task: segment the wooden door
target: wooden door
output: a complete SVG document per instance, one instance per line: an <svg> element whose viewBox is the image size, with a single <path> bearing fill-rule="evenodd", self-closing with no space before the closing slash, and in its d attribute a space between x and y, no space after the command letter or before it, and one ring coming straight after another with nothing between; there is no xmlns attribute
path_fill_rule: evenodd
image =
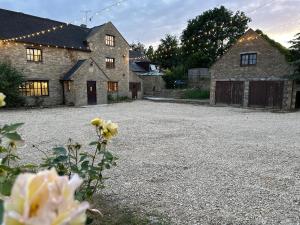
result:
<svg viewBox="0 0 300 225"><path fill-rule="evenodd" d="M141 88L141 84L137 82L130 82L129 87L132 94L132 99L137 99L138 97L138 90L139 92Z"/></svg>
<svg viewBox="0 0 300 225"><path fill-rule="evenodd" d="M296 94L296 100L295 107L296 109L300 109L300 91L297 91Z"/></svg>
<svg viewBox="0 0 300 225"><path fill-rule="evenodd" d="M87 81L87 93L88 103L89 105L93 105L97 104L97 94L96 85L96 81Z"/></svg>
<svg viewBox="0 0 300 225"><path fill-rule="evenodd" d="M256 107L278 108L282 108L283 94L283 85L284 85L283 81L251 81L249 85L249 106Z"/></svg>
<svg viewBox="0 0 300 225"><path fill-rule="evenodd" d="M216 84L216 103L219 104L217 103L232 105L242 105L243 103L244 89L244 82L242 81L217 81Z"/></svg>

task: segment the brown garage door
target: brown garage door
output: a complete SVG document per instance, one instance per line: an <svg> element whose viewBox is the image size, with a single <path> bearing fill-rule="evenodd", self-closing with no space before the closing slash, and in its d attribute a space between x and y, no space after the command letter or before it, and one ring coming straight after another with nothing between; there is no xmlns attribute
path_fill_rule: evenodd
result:
<svg viewBox="0 0 300 225"><path fill-rule="evenodd" d="M280 108L282 108L283 92L283 81L252 81L250 82L249 91L249 106L256 107Z"/></svg>
<svg viewBox="0 0 300 225"><path fill-rule="evenodd" d="M240 81L217 81L216 84L216 103L222 104L237 105L241 105L243 104L244 86L244 82Z"/></svg>

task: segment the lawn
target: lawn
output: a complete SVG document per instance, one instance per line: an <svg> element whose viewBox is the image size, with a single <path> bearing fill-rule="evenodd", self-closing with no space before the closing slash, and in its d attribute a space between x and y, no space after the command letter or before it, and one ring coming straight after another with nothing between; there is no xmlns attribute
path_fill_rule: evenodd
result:
<svg viewBox="0 0 300 225"><path fill-rule="evenodd" d="M292 113L275 113L264 111L257 111L237 108L200 106L184 104L158 103L143 101L77 108L59 108L36 110L0 111L0 122L26 122L20 131L28 144L20 150L23 160L38 160L42 156L30 147L34 143L44 150L66 143L69 137L81 143L89 143L93 138L94 132L88 121L98 116L118 122L121 134L110 143L110 149L119 156L118 166L108 172L107 188L101 191L103 198L122 209L130 209L128 215L136 214L156 219L157 214L170 219L173 224L297 224L300 220L300 112ZM137 216L136 220L145 221Z"/></svg>

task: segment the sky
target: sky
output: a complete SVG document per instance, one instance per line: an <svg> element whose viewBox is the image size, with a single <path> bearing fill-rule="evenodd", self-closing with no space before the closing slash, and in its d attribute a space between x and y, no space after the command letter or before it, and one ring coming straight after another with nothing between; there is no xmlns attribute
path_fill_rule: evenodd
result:
<svg viewBox="0 0 300 225"><path fill-rule="evenodd" d="M260 29L274 39L287 47L289 46L288 41L294 38L295 34L300 33L300 0L253 0L249 1L241 0L124 0L120 4L103 11L103 9L117 2L119 0L19 0L0 0L0 8L11 10L64 22L71 22L77 25L85 23L85 10L90 10L87 17L92 17L92 21L88 21L88 27L99 25L109 21L112 21L129 43L135 42L141 42L147 46L152 45L155 47L159 44L160 39L169 34L180 36L182 31L187 25L187 21L194 18L206 10L223 5L233 11L244 11L252 20L248 27L255 29Z"/></svg>

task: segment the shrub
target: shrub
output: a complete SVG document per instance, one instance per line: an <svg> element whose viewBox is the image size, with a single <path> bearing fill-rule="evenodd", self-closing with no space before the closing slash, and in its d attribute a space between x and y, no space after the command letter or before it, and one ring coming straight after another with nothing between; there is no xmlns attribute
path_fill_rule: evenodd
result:
<svg viewBox="0 0 300 225"><path fill-rule="evenodd" d="M173 89L174 87L174 82L177 80L187 80L187 76L186 71L184 67L185 66L179 66L166 71L166 75L162 77L166 83L166 88L169 89Z"/></svg>
<svg viewBox="0 0 300 225"><path fill-rule="evenodd" d="M15 107L20 106L24 104L24 99L21 95L19 89L19 87L24 81L23 75L9 64L7 63L0 63L0 92L2 92L6 94L6 105L9 107Z"/></svg>
<svg viewBox="0 0 300 225"><path fill-rule="evenodd" d="M186 90L184 94L184 98L189 99L209 99L210 95L210 92L205 90L197 89L190 89Z"/></svg>

